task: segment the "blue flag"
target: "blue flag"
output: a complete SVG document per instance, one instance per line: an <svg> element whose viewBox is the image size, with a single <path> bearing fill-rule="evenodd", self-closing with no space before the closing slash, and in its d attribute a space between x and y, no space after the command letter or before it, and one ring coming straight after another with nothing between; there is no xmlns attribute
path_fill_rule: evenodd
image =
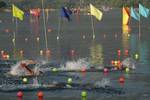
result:
<svg viewBox="0 0 150 100"><path fill-rule="evenodd" d="M150 9L146 8L140 4L139 5L139 12L143 17L147 18L149 15L149 10Z"/></svg>
<svg viewBox="0 0 150 100"><path fill-rule="evenodd" d="M136 12L132 6L131 8L131 17L135 18L134 19L139 21L140 20L140 16L139 13Z"/></svg>
<svg viewBox="0 0 150 100"><path fill-rule="evenodd" d="M71 20L70 15L72 14L71 10L65 9L67 8L62 7L61 10L61 17L63 17L67 18L68 22L69 21Z"/></svg>

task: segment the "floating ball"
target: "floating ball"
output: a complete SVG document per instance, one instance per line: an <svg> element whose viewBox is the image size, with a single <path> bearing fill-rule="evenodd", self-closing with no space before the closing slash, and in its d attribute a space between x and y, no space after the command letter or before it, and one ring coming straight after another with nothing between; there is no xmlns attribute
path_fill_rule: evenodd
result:
<svg viewBox="0 0 150 100"><path fill-rule="evenodd" d="M11 31L9 29L5 29L6 34L7 33Z"/></svg>
<svg viewBox="0 0 150 100"><path fill-rule="evenodd" d="M75 50L71 50L70 52L71 56L74 56L75 54Z"/></svg>
<svg viewBox="0 0 150 100"><path fill-rule="evenodd" d="M136 55L134 56L136 60L139 59L139 55L138 54L134 54Z"/></svg>
<svg viewBox="0 0 150 100"><path fill-rule="evenodd" d="M118 61L114 61L114 65L117 66L118 65Z"/></svg>
<svg viewBox="0 0 150 100"><path fill-rule="evenodd" d="M50 54L51 51L50 50L46 50L46 54Z"/></svg>
<svg viewBox="0 0 150 100"><path fill-rule="evenodd" d="M25 38L25 42L29 41L28 40L28 38Z"/></svg>
<svg viewBox="0 0 150 100"><path fill-rule="evenodd" d="M81 36L84 38L82 39L85 39L85 35Z"/></svg>
<svg viewBox="0 0 150 100"><path fill-rule="evenodd" d="M15 43L15 39L13 37L12 42Z"/></svg>
<svg viewBox="0 0 150 100"><path fill-rule="evenodd" d="M106 34L104 34L104 38L106 38Z"/></svg>
<svg viewBox="0 0 150 100"><path fill-rule="evenodd" d="M82 72L86 72L86 67L82 67L81 70Z"/></svg>
<svg viewBox="0 0 150 100"><path fill-rule="evenodd" d="M43 55L43 50L40 50L40 55Z"/></svg>
<svg viewBox="0 0 150 100"><path fill-rule="evenodd" d="M123 76L119 78L119 83L123 84L125 82L125 78Z"/></svg>
<svg viewBox="0 0 150 100"><path fill-rule="evenodd" d="M112 59L111 64L114 65L114 61Z"/></svg>
<svg viewBox="0 0 150 100"><path fill-rule="evenodd" d="M121 54L121 50L117 50L118 54L119 57Z"/></svg>
<svg viewBox="0 0 150 100"><path fill-rule="evenodd" d="M51 32L52 32L52 29L50 28L46 31Z"/></svg>
<svg viewBox="0 0 150 100"><path fill-rule="evenodd" d="M125 71L127 74L130 70L128 67L126 67Z"/></svg>
<svg viewBox="0 0 150 100"><path fill-rule="evenodd" d="M4 53L4 51L2 49L1 52L2 56Z"/></svg>
<svg viewBox="0 0 150 100"><path fill-rule="evenodd" d="M24 53L23 50L20 50L20 54L22 55Z"/></svg>
<svg viewBox="0 0 150 100"><path fill-rule="evenodd" d="M57 36L57 40L59 40L59 36Z"/></svg>
<svg viewBox="0 0 150 100"><path fill-rule="evenodd" d="M68 84L72 84L72 78L68 78L67 82Z"/></svg>
<svg viewBox="0 0 150 100"><path fill-rule="evenodd" d="M37 36L36 41L39 42L40 38L38 37Z"/></svg>
<svg viewBox="0 0 150 100"><path fill-rule="evenodd" d="M23 78L23 83L27 83L28 82L27 78Z"/></svg>
<svg viewBox="0 0 150 100"><path fill-rule="evenodd" d="M108 68L104 68L103 71L104 73L108 73Z"/></svg>
<svg viewBox="0 0 150 100"><path fill-rule="evenodd" d="M42 91L39 91L37 95L37 96L41 98L41 97L45 96L44 95Z"/></svg>
<svg viewBox="0 0 150 100"><path fill-rule="evenodd" d="M56 72L57 70L57 68L52 68L52 72Z"/></svg>
<svg viewBox="0 0 150 100"><path fill-rule="evenodd" d="M119 37L117 36L119 35L115 34L115 38Z"/></svg>
<svg viewBox="0 0 150 100"><path fill-rule="evenodd" d="M95 35L93 35L93 39L95 39Z"/></svg>
<svg viewBox="0 0 150 100"><path fill-rule="evenodd" d="M130 34L128 34L128 37L130 37Z"/></svg>
<svg viewBox="0 0 150 100"><path fill-rule="evenodd" d="M116 51L119 53L122 51L119 49Z"/></svg>
<svg viewBox="0 0 150 100"><path fill-rule="evenodd" d="M6 55L6 59L9 60L10 59L10 55Z"/></svg>
<svg viewBox="0 0 150 100"><path fill-rule="evenodd" d="M23 97L23 92L21 91L20 90L17 94L18 97Z"/></svg>
<svg viewBox="0 0 150 100"><path fill-rule="evenodd" d="M129 51L127 50L125 50L125 55L128 56L129 55Z"/></svg>
<svg viewBox="0 0 150 100"><path fill-rule="evenodd" d="M86 91L82 91L81 94L82 97L86 97L87 96L87 92Z"/></svg>

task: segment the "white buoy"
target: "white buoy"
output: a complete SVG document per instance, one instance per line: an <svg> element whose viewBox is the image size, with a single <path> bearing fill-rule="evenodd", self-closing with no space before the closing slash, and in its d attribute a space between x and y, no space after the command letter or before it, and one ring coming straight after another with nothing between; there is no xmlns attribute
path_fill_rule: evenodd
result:
<svg viewBox="0 0 150 100"><path fill-rule="evenodd" d="M25 83L27 83L28 79L27 81L27 78L23 78L22 82L23 81Z"/></svg>
<svg viewBox="0 0 150 100"><path fill-rule="evenodd" d="M59 36L57 36L57 40L59 40Z"/></svg>
<svg viewBox="0 0 150 100"><path fill-rule="evenodd" d="M93 35L93 39L95 39L95 35Z"/></svg>

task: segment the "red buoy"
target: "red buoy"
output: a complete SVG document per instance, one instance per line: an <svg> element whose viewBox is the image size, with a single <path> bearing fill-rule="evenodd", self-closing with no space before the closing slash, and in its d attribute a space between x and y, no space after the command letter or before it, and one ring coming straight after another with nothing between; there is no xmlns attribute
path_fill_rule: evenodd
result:
<svg viewBox="0 0 150 100"><path fill-rule="evenodd" d="M83 72L86 72L86 67L85 66L81 68L82 73Z"/></svg>
<svg viewBox="0 0 150 100"><path fill-rule="evenodd" d="M129 51L127 50L125 50L125 56L128 56L129 55Z"/></svg>
<svg viewBox="0 0 150 100"><path fill-rule="evenodd" d="M118 54L119 57L121 54L121 50L119 50L121 49L117 50Z"/></svg>
<svg viewBox="0 0 150 100"><path fill-rule="evenodd" d="M70 53L71 56L74 56L75 54L75 50L71 50Z"/></svg>
<svg viewBox="0 0 150 100"><path fill-rule="evenodd" d="M122 84L126 83L125 82L125 79L122 75L119 79L119 83Z"/></svg>
<svg viewBox="0 0 150 100"><path fill-rule="evenodd" d="M104 73L108 73L108 68L104 68L103 71Z"/></svg>
<svg viewBox="0 0 150 100"><path fill-rule="evenodd" d="M38 100L43 100L43 97L44 95L42 91L39 91L37 95L38 96Z"/></svg>
<svg viewBox="0 0 150 100"><path fill-rule="evenodd" d="M23 92L21 91L20 90L17 94L18 100L22 100L23 96Z"/></svg>
<svg viewBox="0 0 150 100"><path fill-rule="evenodd" d="M113 61L112 59L111 64L114 65L114 60Z"/></svg>

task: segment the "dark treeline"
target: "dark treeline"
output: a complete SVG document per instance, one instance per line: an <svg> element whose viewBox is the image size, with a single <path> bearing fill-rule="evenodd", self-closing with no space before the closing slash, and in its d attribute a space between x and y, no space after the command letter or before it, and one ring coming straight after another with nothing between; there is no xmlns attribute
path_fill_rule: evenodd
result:
<svg viewBox="0 0 150 100"><path fill-rule="evenodd" d="M103 6L116 7L129 6L133 6L135 7L139 4L137 3L141 3L148 7L150 7L150 0L43 0L44 2L44 7L47 8L56 8L56 9L61 7L62 6L66 6L74 8L77 7L85 8L86 7L91 3L97 7L101 7L103 4ZM42 0L0 0L6 2L8 8L9 7L10 7L12 3L13 3L25 9L33 8L37 8L37 7L41 8L41 4Z"/></svg>

